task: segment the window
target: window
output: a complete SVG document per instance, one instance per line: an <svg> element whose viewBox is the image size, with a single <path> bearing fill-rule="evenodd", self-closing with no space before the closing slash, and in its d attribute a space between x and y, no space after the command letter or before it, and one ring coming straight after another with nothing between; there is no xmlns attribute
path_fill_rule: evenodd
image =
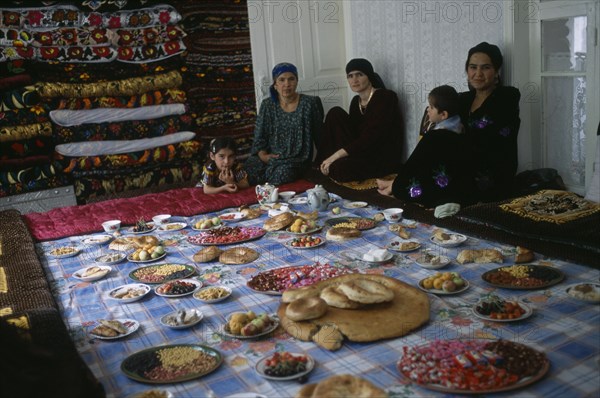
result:
<svg viewBox="0 0 600 398"><path fill-rule="evenodd" d="M540 89L540 103L532 112L532 126L539 126L539 131L533 128L531 133L538 136L532 141L539 144L538 149L534 144L534 151L538 150L542 166L557 169L568 189L581 194L585 194L585 187L589 184L594 166L596 134L598 123L599 86L597 54L597 11L598 3L594 1L543 1L538 3L540 19L531 25L532 32L531 53L532 78Z"/></svg>

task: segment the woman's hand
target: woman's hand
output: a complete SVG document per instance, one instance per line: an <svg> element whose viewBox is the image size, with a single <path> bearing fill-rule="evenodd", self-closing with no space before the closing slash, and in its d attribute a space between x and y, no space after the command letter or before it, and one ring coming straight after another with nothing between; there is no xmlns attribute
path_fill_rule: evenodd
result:
<svg viewBox="0 0 600 398"><path fill-rule="evenodd" d="M258 154L258 156L263 163L267 164L270 160L275 158L279 158L279 155L277 154L272 154L265 151L259 151Z"/></svg>
<svg viewBox="0 0 600 398"><path fill-rule="evenodd" d="M388 180L376 179L377 187L378 192L383 195L388 196L392 196L392 190L393 180Z"/></svg>
<svg viewBox="0 0 600 398"><path fill-rule="evenodd" d="M333 154L322 162L320 166L320 170L324 175L328 175L329 173L331 164L335 162L337 160L348 156L348 152L344 149L340 149Z"/></svg>

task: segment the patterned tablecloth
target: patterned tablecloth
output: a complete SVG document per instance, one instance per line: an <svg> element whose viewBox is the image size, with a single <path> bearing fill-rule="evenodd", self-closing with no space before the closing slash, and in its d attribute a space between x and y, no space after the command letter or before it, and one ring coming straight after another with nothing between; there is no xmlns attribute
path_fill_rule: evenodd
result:
<svg viewBox="0 0 600 398"><path fill-rule="evenodd" d="M565 286L578 282L600 282L600 271L576 264L538 256L534 263L558 268L567 275L564 281L550 288L538 290L510 290L493 288L481 279L481 274L499 264L458 264L455 259L458 253L465 248L495 248L505 254L504 265L510 265L516 248L470 237L465 243L455 248L443 249L429 241L435 226L420 224L409 230L413 238L421 242L422 248L416 252L396 254L389 262L378 265L349 259L345 254L364 253L371 249L382 248L396 236L388 230L389 223L384 221L375 228L364 232L361 238L342 243L330 242L310 250L291 249L282 244L294 236L284 232L272 232L257 240L242 244L260 252L258 260L246 265L225 266L218 263L197 264L197 273L194 277L208 285L221 284L234 288L233 296L220 303L207 305L190 296L179 298L164 298L151 293L141 301L119 305L105 298L108 290L132 281L127 275L140 265L124 261L113 266L113 271L105 278L89 283L78 281L72 274L81 268L93 264L95 258L109 251L107 246L83 245L82 240L89 236L76 236L36 245L40 255L49 272L49 279L65 320L82 357L105 388L109 397L124 397L153 387L129 379L120 369L121 363L128 355L150 347L176 343L199 343L213 347L222 353L225 361L216 371L199 379L160 386L171 391L175 397L224 397L245 392L252 392L270 397L293 397L302 385L296 381L272 382L258 375L253 367L261 357L278 350L309 353L315 360L316 366L309 376L309 382L316 382L332 375L348 373L362 376L388 392L391 397L444 395L421 388L401 378L396 367L404 346L415 346L437 339L477 338L490 339L500 338L526 344L545 353L552 364L548 375L536 383L517 391L494 394L500 396L565 397L600 395L600 306L572 299L566 294ZM429 295L431 306L430 323L405 337L370 343L345 343L341 350L330 352L310 342L297 341L280 329L267 337L254 340L229 339L219 334L227 315L235 311L276 312L280 302L280 297L252 292L246 285L247 280L257 272L281 266L326 263L351 266L365 272L391 276L416 286L418 281L436 272L422 268L413 261L424 249L449 256L454 261L441 271L457 271L470 282L470 289L458 295L439 296ZM533 316L521 322L499 323L484 321L472 315L471 308L478 299L491 292L521 300L534 309ZM142 325L138 331L120 340L106 341L91 339L88 332L94 321L100 319L134 318ZM191 256L201 248L187 243L187 236L199 233L188 228L175 232L153 233L164 240L169 255L161 261L194 264ZM196 308L203 312L205 320L190 329L174 330L161 325L160 317L179 308ZM83 250L77 257L55 259L47 255L54 247L74 244ZM345 209L341 200L342 216L373 216L380 208ZM264 214L260 218L240 222L241 226L261 226L268 216ZM319 224L334 216L330 211L320 213Z"/></svg>

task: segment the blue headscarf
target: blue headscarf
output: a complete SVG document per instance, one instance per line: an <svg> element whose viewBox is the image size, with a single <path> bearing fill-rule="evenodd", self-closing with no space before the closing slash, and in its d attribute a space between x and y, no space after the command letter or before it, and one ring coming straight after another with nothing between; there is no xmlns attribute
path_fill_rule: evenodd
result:
<svg viewBox="0 0 600 398"><path fill-rule="evenodd" d="M275 65L272 71L272 77L274 82L282 74L288 72L293 73L297 79L298 77L298 72L296 66L290 63L285 62ZM278 94L275 88L274 83L269 88L270 92L270 96L274 103L278 103Z"/></svg>

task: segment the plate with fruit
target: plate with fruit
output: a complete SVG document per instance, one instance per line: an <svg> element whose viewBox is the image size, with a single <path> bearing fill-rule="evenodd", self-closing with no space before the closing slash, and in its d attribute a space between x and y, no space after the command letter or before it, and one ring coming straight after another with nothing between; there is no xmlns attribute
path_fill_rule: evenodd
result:
<svg viewBox="0 0 600 398"><path fill-rule="evenodd" d="M258 315L251 311L245 312L237 312L228 316L227 321L223 326L220 333L228 337L239 339L254 339L268 334L274 331L279 325L279 319L276 314L267 314L265 313Z"/></svg>
<svg viewBox="0 0 600 398"><path fill-rule="evenodd" d="M200 231L204 231L212 229L222 227L222 220L218 217L213 217L211 218L202 218L194 220L191 225L193 230Z"/></svg>
<svg viewBox="0 0 600 398"><path fill-rule="evenodd" d="M308 234L314 233L320 231L323 227L322 225L318 225L314 220L306 220L302 218L297 218L291 225L290 227L286 228L286 232L299 235Z"/></svg>
<svg viewBox="0 0 600 398"><path fill-rule="evenodd" d="M510 322L519 321L530 317L534 311L525 303L514 300L507 300L492 294L480 300L480 301L471 308L475 316L482 319L497 322Z"/></svg>
<svg viewBox="0 0 600 398"><path fill-rule="evenodd" d="M147 222L142 219L139 219L134 226L125 229L125 232L131 234L143 234L151 232L155 230L156 229L156 225L152 222Z"/></svg>
<svg viewBox="0 0 600 398"><path fill-rule="evenodd" d="M449 272L439 273L439 272L434 275L423 279L418 283L418 287L425 292L440 295L448 295L461 293L469 288L469 282L461 277L457 272Z"/></svg>
<svg viewBox="0 0 600 398"><path fill-rule="evenodd" d="M140 248L135 250L134 252L127 256L127 260L134 263L146 263L160 260L164 258L167 254L163 246L153 246L147 249Z"/></svg>
<svg viewBox="0 0 600 398"><path fill-rule="evenodd" d="M195 293L197 291L203 286L203 283L200 281L192 279L181 279L167 282L160 285L155 288L155 293L160 296L172 298L176 297L180 297Z"/></svg>
<svg viewBox="0 0 600 398"><path fill-rule="evenodd" d="M260 359L255 365L255 369L258 374L266 379L282 381L294 380L303 377L313 370L315 363L314 359L307 354L299 353L284 352L276 352L272 355L268 355Z"/></svg>
<svg viewBox="0 0 600 398"><path fill-rule="evenodd" d="M288 240L285 244L286 246L291 248L298 249L310 249L318 247L324 244L326 240L321 237L317 236L304 236Z"/></svg>

